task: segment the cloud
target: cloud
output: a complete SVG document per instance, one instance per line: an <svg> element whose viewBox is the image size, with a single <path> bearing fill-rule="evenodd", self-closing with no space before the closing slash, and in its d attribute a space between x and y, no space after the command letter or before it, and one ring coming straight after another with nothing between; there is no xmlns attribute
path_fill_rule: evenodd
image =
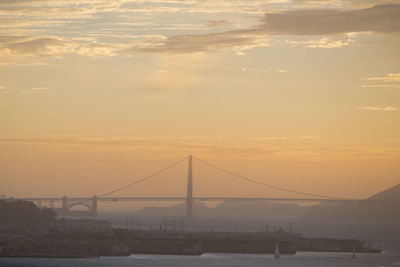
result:
<svg viewBox="0 0 400 267"><path fill-rule="evenodd" d="M23 91L25 93L33 94L41 92L44 92L49 90L52 88L46 87L33 87L33 88Z"/></svg>
<svg viewBox="0 0 400 267"><path fill-rule="evenodd" d="M0 97L1 95L5 95L15 92L17 92L17 89L12 87L4 86L0 85Z"/></svg>
<svg viewBox="0 0 400 267"><path fill-rule="evenodd" d="M361 85L362 88L400 88L400 73L389 73L384 76L376 77L362 78L362 80L369 82L373 82L371 83Z"/></svg>
<svg viewBox="0 0 400 267"><path fill-rule="evenodd" d="M162 53L168 53L172 54L183 53L206 52L219 51L229 49L235 50L239 53L252 48L262 46L267 46L269 45L264 36L258 34L245 31L236 30L234 31L228 31L219 33L199 34L193 34L177 35L169 37L152 39L153 40L148 40L139 47L135 45L124 51L129 52Z"/></svg>
<svg viewBox="0 0 400 267"><path fill-rule="evenodd" d="M61 57L66 54L77 54L82 56L95 57L100 57L117 56L122 49L129 45L122 43L106 43L93 41L89 42L80 43L78 39L74 40L56 37L50 36L52 37L38 37L34 38L24 37L11 37L0 39L0 56L11 59L26 58L51 57ZM13 64L12 62L8 62L7 65Z"/></svg>
<svg viewBox="0 0 400 267"><path fill-rule="evenodd" d="M347 34L358 32L395 33L400 32L400 5L382 5L369 8L344 10L340 9L303 9L286 11L279 13L267 13L264 18L263 23L250 28L239 30L233 30L217 33L195 34L176 35L156 40L150 40L142 47L133 46L126 51L135 52L158 53L185 53L218 51L232 48L238 51L238 54L243 54L243 50L257 47L270 45L266 39L268 35L293 35L297 36L306 35L332 35ZM300 44L315 48L328 48L341 47L353 45L356 42L350 38L343 40L335 40L325 37L321 39L309 41L299 41L287 42L295 46Z"/></svg>
<svg viewBox="0 0 400 267"><path fill-rule="evenodd" d="M340 0L294 0L295 2L315 4L325 4L330 3L338 5L349 5L347 4L354 5L359 5L368 6L380 4L385 4L396 3L397 0L348 0L344 1Z"/></svg>
<svg viewBox="0 0 400 267"><path fill-rule="evenodd" d="M78 8L58 7L60 8L50 7L18 7L3 9L5 8L0 7L0 15L7 16L14 16L24 18L35 18L44 20L45 19L51 19L55 20L64 19L68 20L71 19L83 19L94 18L93 15L96 11L92 9L82 8Z"/></svg>
<svg viewBox="0 0 400 267"><path fill-rule="evenodd" d="M53 37L37 37L33 38L23 37L9 37L7 38L0 39L0 56L12 58L25 57L58 57L64 54L70 53L74 52L77 45L76 43L70 40L61 38Z"/></svg>
<svg viewBox="0 0 400 267"><path fill-rule="evenodd" d="M209 20L205 26L208 28L213 28L222 26L231 24L231 22L224 20Z"/></svg>
<svg viewBox="0 0 400 267"><path fill-rule="evenodd" d="M390 4L394 4L398 3L398 0L349 0L348 4L353 5L351 6L366 7L370 7L375 5Z"/></svg>
<svg viewBox="0 0 400 267"><path fill-rule="evenodd" d="M267 140L313 140L321 138L318 136L263 136L261 137L253 137L248 139L253 140L260 141Z"/></svg>
<svg viewBox="0 0 400 267"><path fill-rule="evenodd" d="M37 27L56 26L58 26L63 25L67 23L66 21L54 20L31 20L27 19L7 18L1 18L0 16L0 29L4 30L9 29L15 30L15 28Z"/></svg>
<svg viewBox="0 0 400 267"><path fill-rule="evenodd" d="M186 140L170 137L119 137L95 138L75 136L50 136L39 138L0 138L0 145L4 144L19 145L29 145L33 144L38 146L47 147L56 146L59 150L63 147L67 147L69 151L73 150L86 152L93 151L97 156L100 150L107 154L113 151L135 152L135 155L143 153L161 153L169 156L174 154L185 155L192 153L195 155L206 154L216 157L232 158L241 158L276 159L323 162L324 161L346 161L356 159L364 160L367 159L393 159L398 160L400 153L400 147L393 146L391 147L321 147L307 148L284 146L258 145L237 145L237 143L230 143L206 142L201 142L193 140ZM314 137L302 137L299 139L314 139Z"/></svg>
<svg viewBox="0 0 400 267"><path fill-rule="evenodd" d="M302 40L298 41L294 40L288 40L284 42L288 44L295 46L302 45L309 48L340 48L348 46L352 46L357 42L353 39L349 38L342 40L336 40L326 37L316 40Z"/></svg>
<svg viewBox="0 0 400 267"><path fill-rule="evenodd" d="M390 88L395 89L400 88L400 84L372 84L370 85L361 85L362 88Z"/></svg>
<svg viewBox="0 0 400 267"><path fill-rule="evenodd" d="M107 1L99 0L81 0L71 1L59 0L55 1L43 0L2 0L0 3L0 15L15 16L31 18L52 19L75 19L94 18L94 14L100 12L110 12L115 11L128 1L120 0L111 0Z"/></svg>
<svg viewBox="0 0 400 267"><path fill-rule="evenodd" d="M355 41L351 37L337 38L337 36L357 32L400 33L400 4L386 4L357 8L335 8L311 8L307 5L297 8L293 1L233 1L198 1L162 0L156 1L126 0L110 1L96 0L64 1L26 0L12 1L6 0L0 3L0 19L13 27L11 31L20 30L31 31L29 37L15 37L13 41L3 42L0 37L0 56L9 58L22 57L60 57L64 54L72 53L92 57L114 56L135 53L157 53L176 54L199 53L229 50L235 51L237 55L242 55L248 50L271 45L270 41L271 35L310 36L320 36L320 39L286 41L290 45L301 45L312 48L337 48L355 45ZM259 14L269 6L276 7L268 10L274 10L265 14L257 25L234 30L189 34L180 34L132 41L135 35L132 31L153 31L160 36L162 31L179 30L208 30L229 24L225 19L211 20L204 26L179 22L165 24L165 20L157 24L163 28L155 27L150 21L134 20L126 20L128 15L141 9L159 9L163 12L179 12L192 10L186 14L205 12L213 13L219 10L233 8L238 15L245 6L246 12ZM77 32L81 35L93 37L93 42L84 43L73 37ZM47 33L47 36L34 36L35 31ZM105 13L116 13L112 20ZM152 29L143 28L143 24L149 23ZM65 23L69 26L68 30L60 29ZM126 40L114 42L116 36ZM66 37L55 37L55 30L59 34ZM305 1L312 4L316 1ZM322 1L327 4L333 1ZM104 28L105 24L111 28Z"/></svg>
<svg viewBox="0 0 400 267"><path fill-rule="evenodd" d="M34 91L45 91L51 89L47 87L35 87L29 90Z"/></svg>
<svg viewBox="0 0 400 267"><path fill-rule="evenodd" d="M374 81L391 82L400 82L400 73L389 73L385 76L379 77L375 77L365 78L365 80L370 81Z"/></svg>
<svg viewBox="0 0 400 267"><path fill-rule="evenodd" d="M124 45L123 44L109 43L104 43L93 41L91 42L85 43L80 46L77 50L77 54L84 56L95 57L102 57L117 56L119 50L123 49Z"/></svg>
<svg viewBox="0 0 400 267"><path fill-rule="evenodd" d="M379 5L368 8L360 9L302 9L286 11L279 13L266 13L264 20L264 24L260 25L259 30L269 34L302 35L327 35L340 34L354 32L400 33L400 4L393 4L391 5Z"/></svg>
<svg viewBox="0 0 400 267"><path fill-rule="evenodd" d="M398 109L398 107L388 106L365 106L363 107L357 107L358 110L377 111L397 111Z"/></svg>

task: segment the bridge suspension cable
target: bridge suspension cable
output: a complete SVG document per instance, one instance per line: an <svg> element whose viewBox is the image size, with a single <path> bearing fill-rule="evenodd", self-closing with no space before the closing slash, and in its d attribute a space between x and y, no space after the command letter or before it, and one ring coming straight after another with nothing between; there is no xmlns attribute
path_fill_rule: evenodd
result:
<svg viewBox="0 0 400 267"><path fill-rule="evenodd" d="M299 195L330 199L340 199L336 197L315 194L309 193L290 189L270 184L262 182L258 180L241 175L228 170L208 162L193 156L193 158L202 163L210 167L218 170L222 172L236 177L248 182L277 190L287 192L294 193ZM139 179L127 185L118 188L109 192L99 195L99 197L104 197L121 191L131 187L145 181L150 179L157 175L158 175L176 166L186 160L187 160L187 156L178 161L152 174Z"/></svg>
<svg viewBox="0 0 400 267"><path fill-rule="evenodd" d="M306 196L318 197L319 198L338 199L337 197L327 196L309 193L293 190L286 188L269 184L241 175L237 174L233 172L205 161L193 156L196 160L202 163L227 174L229 174L236 177L249 182L263 186L286 192L288 192Z"/></svg>
<svg viewBox="0 0 400 267"><path fill-rule="evenodd" d="M99 195L99 197L103 197L116 193L133 186L149 179L172 168L184 161L187 160L187 157L184 157L184 158L162 169L152 174L139 179L134 182L116 189L106 193Z"/></svg>

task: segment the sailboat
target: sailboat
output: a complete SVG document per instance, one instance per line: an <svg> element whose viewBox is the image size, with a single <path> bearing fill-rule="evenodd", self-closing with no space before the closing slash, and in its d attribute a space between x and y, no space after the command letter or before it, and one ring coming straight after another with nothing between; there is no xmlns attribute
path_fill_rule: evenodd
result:
<svg viewBox="0 0 400 267"><path fill-rule="evenodd" d="M279 259L280 257L280 253L278 243L276 243L274 251L274 257L275 259Z"/></svg>
<svg viewBox="0 0 400 267"><path fill-rule="evenodd" d="M351 258L356 258L355 250L353 246L353 250Z"/></svg>

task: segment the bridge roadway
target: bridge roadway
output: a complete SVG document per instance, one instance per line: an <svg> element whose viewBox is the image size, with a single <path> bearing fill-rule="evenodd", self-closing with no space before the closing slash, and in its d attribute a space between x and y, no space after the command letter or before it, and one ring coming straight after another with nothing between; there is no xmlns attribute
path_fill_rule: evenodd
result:
<svg viewBox="0 0 400 267"><path fill-rule="evenodd" d="M362 200L360 199L349 199L327 198L276 198L256 197L252 198L248 197L247 198L237 197L193 197L193 201L263 201L277 201L300 202L357 202ZM187 197L96 197L97 201L186 201ZM39 197L41 198L18 198L18 199L30 201L40 201L44 202L57 201L62 201L64 198ZM81 202L92 201L94 197L68 197L68 201Z"/></svg>

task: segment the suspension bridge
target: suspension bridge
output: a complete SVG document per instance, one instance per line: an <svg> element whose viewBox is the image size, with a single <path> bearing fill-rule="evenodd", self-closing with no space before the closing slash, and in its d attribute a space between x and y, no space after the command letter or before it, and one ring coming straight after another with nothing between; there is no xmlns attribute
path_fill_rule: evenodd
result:
<svg viewBox="0 0 400 267"><path fill-rule="evenodd" d="M54 209L61 215L71 215L75 206L84 206L87 210L80 213L89 216L97 216L98 206L98 202L104 202L111 201L116 202L125 201L160 201L185 202L186 208L186 218L193 218L193 206L196 201L255 201L259 200L281 202L312 202L316 203L325 202L356 202L360 199L348 199L322 195L299 191L266 183L258 179L251 178L235 173L231 171L190 155L156 172L108 192L96 195L92 197L70 197L64 196L59 198L55 197L20 198L20 199L34 202L38 206L46 206ZM271 191L284 192L291 195L293 197L271 197ZM132 189L136 189L130 195L122 197L116 194L122 191L127 191ZM147 195L150 190L153 195ZM194 162L196 162L196 168L194 168ZM193 169L197 170L196 174Z"/></svg>

